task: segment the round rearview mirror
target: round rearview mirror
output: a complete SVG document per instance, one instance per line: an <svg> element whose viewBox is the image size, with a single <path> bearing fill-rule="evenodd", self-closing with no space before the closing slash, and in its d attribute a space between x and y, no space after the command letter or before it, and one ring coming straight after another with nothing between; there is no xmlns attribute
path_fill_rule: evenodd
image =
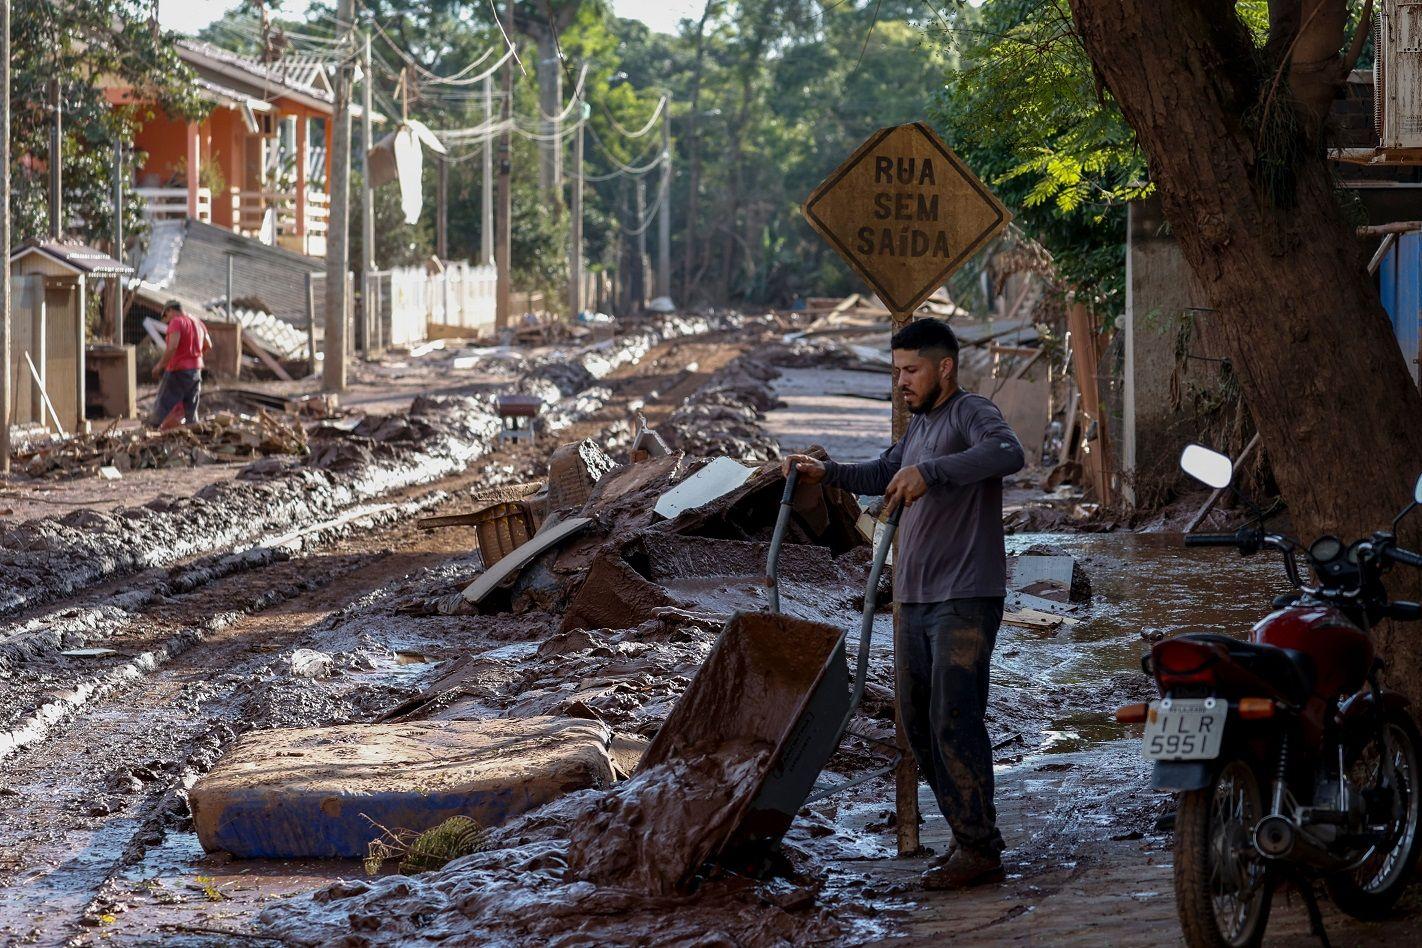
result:
<svg viewBox="0 0 1422 948"><path fill-rule="evenodd" d="M1180 460L1180 466L1189 475L1213 488L1223 489L1231 483L1233 472L1233 463L1229 457L1197 444L1190 444L1183 450Z"/></svg>
<svg viewBox="0 0 1422 948"><path fill-rule="evenodd" d="M1414 487L1414 500L1417 504L1422 505L1422 476L1419 477Z"/></svg>

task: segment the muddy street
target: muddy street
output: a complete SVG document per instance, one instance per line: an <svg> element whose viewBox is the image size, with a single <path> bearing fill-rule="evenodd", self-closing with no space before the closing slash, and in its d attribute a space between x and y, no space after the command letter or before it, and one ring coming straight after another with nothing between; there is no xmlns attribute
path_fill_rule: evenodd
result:
<svg viewBox="0 0 1422 948"><path fill-rule="evenodd" d="M668 829L627 851L608 850L616 826L638 818L611 808L595 783L484 835L469 855L408 877L388 858L239 858L204 851L193 829L191 790L246 737L267 731L400 722L584 721L630 808L665 806L639 761L711 650L728 614L765 609L764 560L773 507L757 501L756 476L724 503L649 528L641 498L680 468L680 454L623 467L586 502L607 536L559 554L497 601L471 610L460 594L486 567L466 528L423 529L418 520L461 512L490 488L540 479L554 445L585 437L615 453L628 449L630 416L641 414L673 443L754 459L818 444L818 419L853 406L864 418L833 443L840 459L871 458L890 406L873 396L885 372L826 364L826 351L755 343L744 330L665 340L603 377L593 404L537 445L492 445L460 472L381 494L230 554L219 551L113 579L52 606L13 615L6 643L0 925L4 944L334 944L402 944L442 937L515 945L550 937L572 944L643 944L675 917L674 939L719 931L737 944L833 944L1039 941L1174 945L1180 938L1172 893L1171 796L1151 790L1137 728L1112 721L1116 707L1153 696L1139 659L1153 641L1196 630L1238 635L1287 584L1275 561L1184 548L1177 533L1019 533L1008 537L1007 552L1017 563L1068 556L1090 588L1074 603L1050 604L1052 623L1010 619L998 636L988 710L1007 882L960 893L923 893L918 876L951 839L929 788L920 786L922 854L897 857L893 780L883 775L801 810L784 837L781 871L699 873L700 856L670 858ZM837 555L806 533L781 568L785 614L856 629L867 560L861 538ZM864 776L884 763L883 740L892 739L892 614L880 609L873 624L865 701L820 786ZM1279 895L1266 944L1306 944L1309 924L1299 899ZM542 589L603 563L628 563L564 600ZM1406 928L1371 928L1327 910L1332 938L1394 937ZM653 869L691 876L641 896L624 876ZM697 853L707 818L693 816L687 853ZM730 776L718 769L705 785L720 791ZM576 826L601 826L580 841Z"/></svg>
<svg viewBox="0 0 1422 948"><path fill-rule="evenodd" d="M1203 948L1422 941L1422 373L1422 0L872 2L368 0L0 0L0 529L0 946L482 946L532 948L1058 943Z"/></svg>

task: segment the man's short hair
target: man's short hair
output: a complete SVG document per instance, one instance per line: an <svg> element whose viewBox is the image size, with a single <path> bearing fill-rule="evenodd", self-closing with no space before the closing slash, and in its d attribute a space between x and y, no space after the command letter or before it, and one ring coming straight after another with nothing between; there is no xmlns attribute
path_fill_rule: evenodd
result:
<svg viewBox="0 0 1422 948"><path fill-rule="evenodd" d="M954 359L955 369L959 353L959 343L955 334L947 323L937 318L922 318L913 320L893 335L891 341L891 348L897 350L913 350L935 361L950 357Z"/></svg>
<svg viewBox="0 0 1422 948"><path fill-rule="evenodd" d="M181 302L174 300L169 300L163 305L162 314L165 314L171 310L176 310L180 313L183 311Z"/></svg>

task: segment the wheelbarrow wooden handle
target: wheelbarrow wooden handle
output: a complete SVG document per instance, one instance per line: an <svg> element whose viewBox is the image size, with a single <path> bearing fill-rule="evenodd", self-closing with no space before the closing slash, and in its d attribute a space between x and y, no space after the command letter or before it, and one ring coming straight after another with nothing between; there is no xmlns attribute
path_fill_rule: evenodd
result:
<svg viewBox="0 0 1422 948"><path fill-rule="evenodd" d="M798 468L792 464L786 478L786 484L782 495L777 518L767 557L765 583L767 587L770 613L780 613L780 604L778 582L778 562L781 545L787 528L793 500L793 496L798 479Z"/></svg>

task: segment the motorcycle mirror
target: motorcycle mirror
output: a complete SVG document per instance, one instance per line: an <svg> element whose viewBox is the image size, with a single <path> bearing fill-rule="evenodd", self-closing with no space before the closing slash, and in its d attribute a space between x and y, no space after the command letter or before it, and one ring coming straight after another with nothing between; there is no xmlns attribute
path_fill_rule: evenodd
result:
<svg viewBox="0 0 1422 948"><path fill-rule="evenodd" d="M1233 463L1229 457L1198 444L1190 444L1185 447L1180 458L1180 467L1192 477L1215 489L1222 489L1229 486L1233 475Z"/></svg>
<svg viewBox="0 0 1422 948"><path fill-rule="evenodd" d="M1422 504L1422 476L1420 476L1414 486L1414 494L1412 502L1403 509L1394 519L1391 526L1391 532L1395 534L1399 523L1414 509Z"/></svg>

